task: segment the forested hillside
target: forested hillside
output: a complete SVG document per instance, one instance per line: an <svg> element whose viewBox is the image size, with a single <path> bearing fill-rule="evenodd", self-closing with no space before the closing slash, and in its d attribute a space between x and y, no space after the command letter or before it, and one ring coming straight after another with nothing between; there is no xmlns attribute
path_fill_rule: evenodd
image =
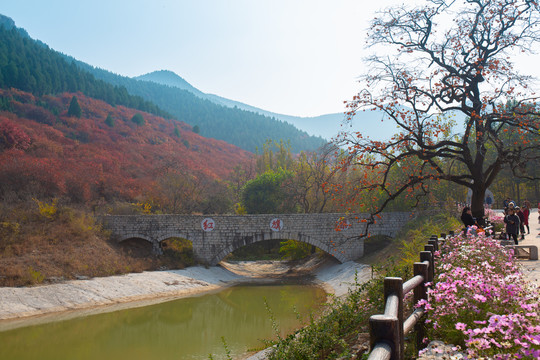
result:
<svg viewBox="0 0 540 360"><path fill-rule="evenodd" d="M320 137L329 141L337 136L340 131L359 131L366 136L376 140L386 140L392 137L396 132L396 127L393 121L381 121L386 117L382 111L370 111L362 112L356 115L353 120L345 124L346 117L344 112L338 113L327 114L311 117L303 117L280 114L265 110L216 95L204 93L194 87L181 77L173 72L165 70L156 71L136 77L136 79L152 82L177 88L189 91L198 97L229 108L238 108L245 111L252 112L282 121L291 125L313 136Z"/></svg>
<svg viewBox="0 0 540 360"><path fill-rule="evenodd" d="M244 110L224 107L200 98L185 90L145 81L141 81L117 75L104 70L98 69L52 50L42 43L31 39L24 30L16 28L10 18L0 15L0 88L8 88L12 87L38 95L80 91L88 96L105 101L112 105L122 105L155 114L167 118L173 117L192 126L197 126L202 136L223 140L253 152L267 140L283 141L290 142L293 152L299 152L303 150L315 150L326 142L320 137L313 137L291 125L272 118Z"/></svg>
<svg viewBox="0 0 540 360"><path fill-rule="evenodd" d="M97 78L117 86L125 87L130 94L137 95L153 102L166 111L173 114L176 118L200 129L200 134L204 136L223 140L252 152L261 147L264 142L269 139L276 141L282 140L290 143L292 152L298 153L303 150L315 150L325 144L325 140L320 137L309 136L307 132L299 130L289 123L273 118L235 107L226 107L204 98L199 97L187 90L143 80L137 80L117 75L101 69L94 68L81 62L76 62L80 67L89 71Z"/></svg>
<svg viewBox="0 0 540 360"><path fill-rule="evenodd" d="M95 79L93 75L79 68L72 62L66 61L64 57L46 46L31 39L15 28L9 30L4 26L0 25L0 88L15 88L38 95L80 91L88 96L105 101L112 105L122 105L166 117L170 117L170 115L142 97L130 95L125 88L114 86L103 81Z"/></svg>

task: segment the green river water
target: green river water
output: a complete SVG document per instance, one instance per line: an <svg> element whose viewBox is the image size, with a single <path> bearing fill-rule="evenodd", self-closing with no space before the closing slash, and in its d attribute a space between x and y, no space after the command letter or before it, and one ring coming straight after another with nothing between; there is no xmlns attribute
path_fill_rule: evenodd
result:
<svg viewBox="0 0 540 360"><path fill-rule="evenodd" d="M233 359L250 349L262 347L261 339L273 338L272 322L265 304L265 298L283 334L300 326L294 308L307 318L310 311L325 301L326 295L321 288L309 285L244 285L227 288L217 293L175 300L143 307L98 314L14 329L0 332L0 360L7 360L94 360L209 359L209 353L216 359L226 359L222 338L224 337Z"/></svg>

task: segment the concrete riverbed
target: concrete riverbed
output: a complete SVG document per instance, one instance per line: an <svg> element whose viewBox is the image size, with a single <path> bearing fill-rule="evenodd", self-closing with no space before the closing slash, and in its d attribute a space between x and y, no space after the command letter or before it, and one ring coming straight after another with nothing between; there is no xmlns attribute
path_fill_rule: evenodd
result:
<svg viewBox="0 0 540 360"><path fill-rule="evenodd" d="M0 328L17 326L17 323L26 322L29 318L38 322L49 317L76 316L80 313L112 311L121 308L142 306L175 298L186 297L219 290L225 287L245 282L277 281L284 276L297 275L312 276L315 283L319 283L328 292L339 296L345 294L357 277L359 283L371 278L371 268L367 265L351 262L341 264L313 259L309 262L299 265L293 265L278 261L224 263L220 266L212 267L192 267L181 270L172 270L136 273L118 276L69 281L56 284L28 287L0 287Z"/></svg>

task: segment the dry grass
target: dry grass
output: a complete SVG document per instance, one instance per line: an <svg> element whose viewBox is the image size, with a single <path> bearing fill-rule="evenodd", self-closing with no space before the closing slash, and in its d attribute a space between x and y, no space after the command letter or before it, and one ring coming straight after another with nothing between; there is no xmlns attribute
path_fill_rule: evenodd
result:
<svg viewBox="0 0 540 360"><path fill-rule="evenodd" d="M57 212L51 216L42 213L38 207L31 203L8 209L0 208L0 286L24 286L42 283L55 282L83 277L96 277L158 269L164 266L168 268L182 268L183 264L173 253L158 258L151 253L150 243L136 246L129 244L119 245L108 241L108 234L99 227L87 212L66 207L58 207Z"/></svg>

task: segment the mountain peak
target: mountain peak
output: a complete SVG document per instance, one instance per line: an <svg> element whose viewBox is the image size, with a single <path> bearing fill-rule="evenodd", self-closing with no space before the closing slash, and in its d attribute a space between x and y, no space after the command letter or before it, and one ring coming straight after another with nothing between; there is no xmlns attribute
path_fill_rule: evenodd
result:
<svg viewBox="0 0 540 360"><path fill-rule="evenodd" d="M10 30L15 27L15 23L13 19L4 15L0 14L0 26L4 26L6 29Z"/></svg>
<svg viewBox="0 0 540 360"><path fill-rule="evenodd" d="M190 84L184 79L175 73L169 70L161 70L155 71L135 77L134 79L143 81L147 81L178 88L189 91L195 94L202 94L201 92Z"/></svg>
<svg viewBox="0 0 540 360"><path fill-rule="evenodd" d="M25 37L30 38L30 37L26 31L27 30L25 30L21 28L17 28L15 23L13 19L9 17L2 14L0 14L0 27L3 27L8 30L17 29L18 32Z"/></svg>

